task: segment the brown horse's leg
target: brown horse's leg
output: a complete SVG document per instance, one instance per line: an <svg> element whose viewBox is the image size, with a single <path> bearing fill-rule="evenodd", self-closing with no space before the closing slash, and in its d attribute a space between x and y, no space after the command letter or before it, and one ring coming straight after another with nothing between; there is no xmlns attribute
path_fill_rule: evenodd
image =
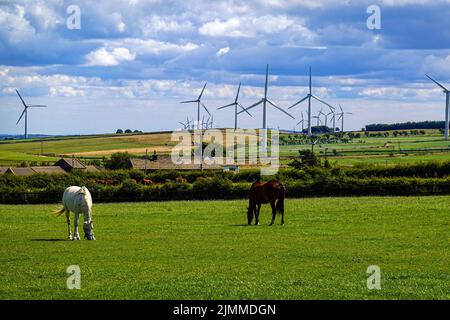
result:
<svg viewBox="0 0 450 320"><path fill-rule="evenodd" d="M259 225L259 216L261 207L261 203L260 205L259 203L255 209L256 213L255 214L255 225Z"/></svg>
<svg viewBox="0 0 450 320"><path fill-rule="evenodd" d="M270 224L271 227L274 223L275 222L276 210L275 202L271 202L272 214L272 220Z"/></svg>
<svg viewBox="0 0 450 320"><path fill-rule="evenodd" d="M249 200L249 205L247 214L248 218L248 225L251 225L253 218L256 212L256 204L251 200Z"/></svg>

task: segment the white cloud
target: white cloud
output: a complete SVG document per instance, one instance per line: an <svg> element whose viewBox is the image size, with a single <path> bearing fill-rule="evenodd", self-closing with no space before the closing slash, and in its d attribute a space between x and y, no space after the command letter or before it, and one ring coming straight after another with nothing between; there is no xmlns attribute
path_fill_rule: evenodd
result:
<svg viewBox="0 0 450 320"><path fill-rule="evenodd" d="M360 96L376 98L393 99L409 99L416 98L425 99L436 98L436 94L440 92L441 90L434 88L428 89L414 86L412 87L389 87L367 88L363 89L357 94Z"/></svg>
<svg viewBox="0 0 450 320"><path fill-rule="evenodd" d="M230 47L226 46L228 47L225 47L220 49L216 52L216 56L220 56L218 57L225 55L230 51Z"/></svg>
<svg viewBox="0 0 450 320"><path fill-rule="evenodd" d="M144 18L140 24L140 27L142 31L144 36L154 35L160 32L190 32L194 29L192 23L189 21L178 21L176 16L159 16L155 15L145 19Z"/></svg>
<svg viewBox="0 0 450 320"><path fill-rule="evenodd" d="M206 36L217 37L255 37L261 35L277 34L288 30L291 36L309 40L314 37L314 33L304 26L298 21L284 15L278 15L274 16L270 15L265 15L254 17L250 16L244 17L233 17L223 21L216 18L212 21L203 24L199 29L199 33Z"/></svg>
<svg viewBox="0 0 450 320"><path fill-rule="evenodd" d="M35 34L35 29L25 17L25 8L17 4L12 11L8 10L0 10L0 35L8 39L11 44L16 44L21 43L27 39L32 38Z"/></svg>
<svg viewBox="0 0 450 320"><path fill-rule="evenodd" d="M30 14L36 21L40 28L47 31L47 30L55 28L58 23L62 23L62 18L55 11L53 7L49 6L44 2L40 1L32 1L26 9L27 14Z"/></svg>
<svg viewBox="0 0 450 320"><path fill-rule="evenodd" d="M448 74L450 73L450 55L442 57L441 57L434 55L428 55L425 59L423 70L424 73L429 73L433 74L429 76L431 76L436 75L441 77L445 77L445 80L449 78Z"/></svg>
<svg viewBox="0 0 450 320"><path fill-rule="evenodd" d="M245 32L240 30L240 26L241 24L239 19L235 18L231 18L225 21L220 21L218 18L213 21L206 23L199 28L199 33L203 35L216 37L220 36L233 37L245 37L250 36Z"/></svg>
<svg viewBox="0 0 450 320"><path fill-rule="evenodd" d="M123 62L130 61L134 61L136 57L136 53L131 53L127 48L119 47L115 48L111 51L106 50L105 48L101 48L91 52L86 55L87 66L115 66Z"/></svg>
<svg viewBox="0 0 450 320"><path fill-rule="evenodd" d="M57 87L51 87L49 88L49 92L50 96L60 96L69 97L84 96L84 91L75 89L73 87L67 86L61 86Z"/></svg>

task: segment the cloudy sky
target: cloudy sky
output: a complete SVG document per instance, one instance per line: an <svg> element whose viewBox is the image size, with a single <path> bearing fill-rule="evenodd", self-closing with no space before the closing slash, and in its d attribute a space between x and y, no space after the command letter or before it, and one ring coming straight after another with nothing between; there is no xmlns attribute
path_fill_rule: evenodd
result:
<svg viewBox="0 0 450 320"><path fill-rule="evenodd" d="M23 123L15 124L22 110L14 89L18 89L29 104L48 104L48 109L32 109L29 114L29 132L34 133L57 134L79 134L113 132L118 128L148 131L177 129L180 121L196 116L196 106L179 104L181 100L196 98L204 82L208 81L204 101L220 127L233 126L232 110L216 111L217 107L233 101L238 82L242 82L241 101L245 106L256 102L263 93L265 65L269 64L270 77L269 98L285 109L304 96L307 91L307 69L312 66L314 93L334 105L342 104L346 111L354 113L346 118L346 129L358 129L369 123L443 119L445 95L425 77L426 72L450 86L450 0L258 0L237 1L167 0L115 0L101 1L29 0L25 1L0 1L0 133L23 133ZM269 109L268 126L292 129L296 122L274 109ZM367 7L374 4L381 8L381 30L368 30L366 22L369 16ZM66 23L72 12L67 8L73 4L80 8L81 29L69 29ZM261 110L255 110L252 118L242 115L240 122L243 127L261 127ZM290 110L297 119L306 105ZM314 103L313 108L317 113L322 106Z"/></svg>

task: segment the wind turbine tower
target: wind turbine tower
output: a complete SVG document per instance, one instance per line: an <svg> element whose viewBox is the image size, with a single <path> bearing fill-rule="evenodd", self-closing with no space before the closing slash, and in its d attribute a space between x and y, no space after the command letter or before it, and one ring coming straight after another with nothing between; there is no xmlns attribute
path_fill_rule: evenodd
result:
<svg viewBox="0 0 450 320"><path fill-rule="evenodd" d="M323 104L327 105L329 108L334 109L334 107L312 94L312 77L311 66L309 69L309 93L302 99L287 109L295 108L294 107L296 106L303 102L303 101L308 100L308 136L312 136L311 123L312 118L311 107L311 100L312 98L318 101Z"/></svg>
<svg viewBox="0 0 450 320"><path fill-rule="evenodd" d="M445 117L445 140L448 141L449 139L449 126L450 98L450 93L449 89L444 86L440 83L432 78L430 76L426 75L428 78L441 88L446 95Z"/></svg>

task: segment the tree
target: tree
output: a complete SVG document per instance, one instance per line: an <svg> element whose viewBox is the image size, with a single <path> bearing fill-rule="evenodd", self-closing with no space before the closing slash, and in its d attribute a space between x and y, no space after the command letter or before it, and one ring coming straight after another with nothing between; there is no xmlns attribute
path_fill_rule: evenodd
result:
<svg viewBox="0 0 450 320"><path fill-rule="evenodd" d="M116 134L123 134L123 130L121 129L117 129Z"/></svg>
<svg viewBox="0 0 450 320"><path fill-rule="evenodd" d="M131 155L127 152L120 152L116 153L113 153L110 158L110 159L106 160L105 165L107 169L115 170L122 169L128 169L130 166L130 161Z"/></svg>
<svg viewBox="0 0 450 320"><path fill-rule="evenodd" d="M303 169L307 167L312 167L319 166L321 165L321 161L313 151L307 149L305 150L299 150L299 159L296 159L288 165L297 169Z"/></svg>
<svg viewBox="0 0 450 320"><path fill-rule="evenodd" d="M125 132L127 134L132 133L132 130L130 129L126 129Z"/></svg>

